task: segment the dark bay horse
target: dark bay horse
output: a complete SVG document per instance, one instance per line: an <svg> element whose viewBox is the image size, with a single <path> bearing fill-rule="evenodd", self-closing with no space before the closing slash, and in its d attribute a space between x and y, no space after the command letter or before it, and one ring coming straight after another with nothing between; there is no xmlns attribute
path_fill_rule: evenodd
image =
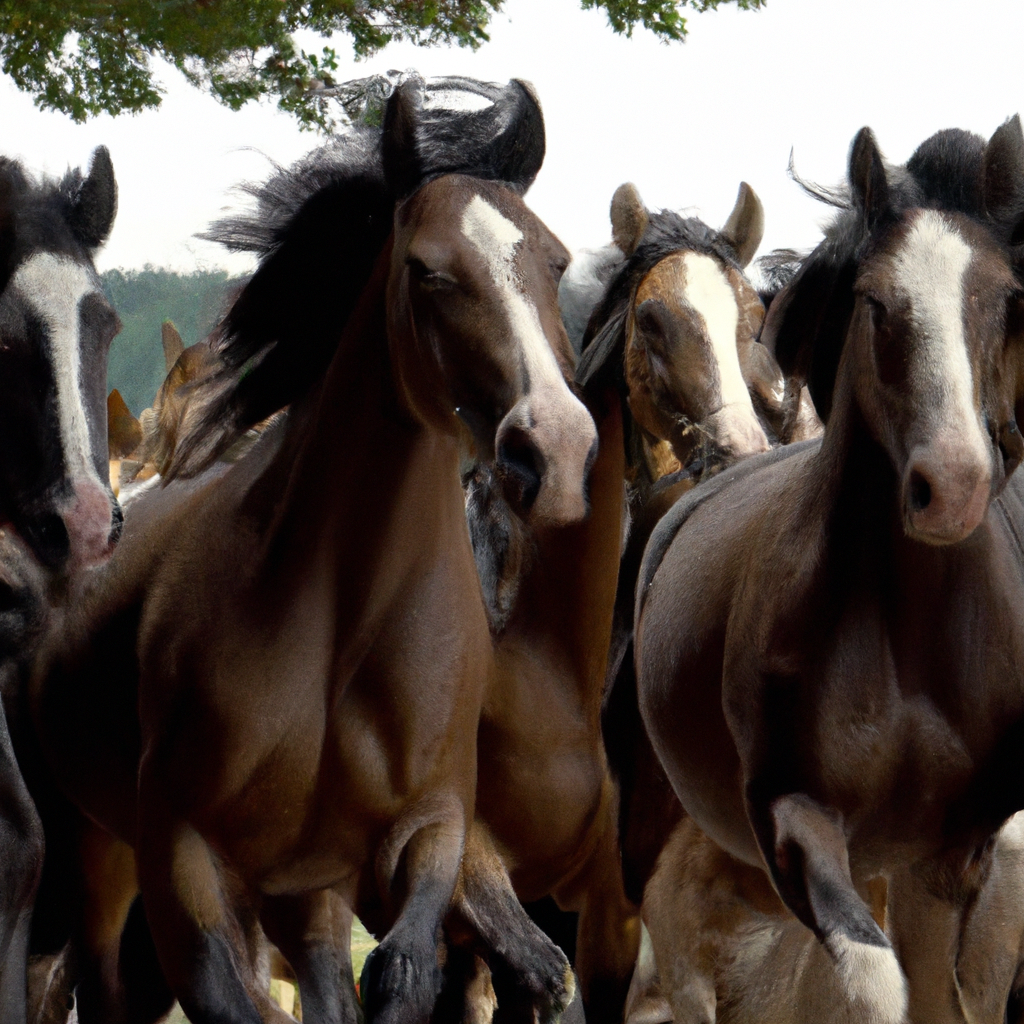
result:
<svg viewBox="0 0 1024 1024"><path fill-rule="evenodd" d="M220 228L222 238L263 251L259 269L231 308L219 352L226 369L204 393L209 415L180 439L168 476L200 472L248 426L288 403L291 413L234 466L139 499L113 561L76 600L48 667L34 679L33 716L61 786L112 838L98 866L111 872L121 858L121 901L94 908L92 938L114 956L133 888L131 850L162 970L192 1021L283 1020L260 986L248 947L255 913L296 970L306 1019L354 1022L357 1010L321 894L337 892L383 940L371 957L361 992L368 1017L380 1022L427 1021L439 988L438 937L450 904L506 964L539 936L515 932L525 919L510 893L495 891L485 841L470 831L476 790L477 730L481 704L497 669L465 521L458 467L460 418L526 521L553 526L582 518L596 435L592 419L566 383L572 356L558 318L556 287L568 254L520 199L543 157L543 123L534 93L518 81L501 88L458 78L433 88L414 78L389 100L383 132L358 130L258 191L259 214ZM533 958L542 1020L556 1015L569 997L564 957L551 945ZM80 1020L109 1016L108 1007L80 1005ZM115 888L94 872L92 890Z"/></svg>
<svg viewBox="0 0 1024 1024"><path fill-rule="evenodd" d="M1024 297L1013 259L1024 236L1024 138L1016 117L986 141L956 130L926 140L904 167L887 167L869 129L855 138L849 162L850 204L774 305L765 332L784 371L807 380L816 406L827 418L824 438L742 462L689 494L661 521L648 546L637 592L636 653L640 706L650 738L680 801L711 839L739 861L765 869L786 905L822 941L836 963L844 990L874 1021L898 1023L907 1009L906 983L890 944L858 891L868 878L912 863L933 891L950 902L953 921L984 880L985 850L1004 819L1024 805L1020 742L1024 722L1024 484L1012 475L1024 450L1017 425L1023 394Z"/></svg>

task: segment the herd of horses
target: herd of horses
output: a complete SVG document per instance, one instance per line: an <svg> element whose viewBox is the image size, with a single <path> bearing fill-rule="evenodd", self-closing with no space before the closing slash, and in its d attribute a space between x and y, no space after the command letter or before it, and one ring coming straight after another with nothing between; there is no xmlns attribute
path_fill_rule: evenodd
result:
<svg viewBox="0 0 1024 1024"><path fill-rule="evenodd" d="M179 1004L195 1024L268 1024L292 1019L268 994L271 971L297 983L303 1021L327 1024L541 1024L558 1020L640 1024L999 1024L1024 1021L1024 786L1024 484L1014 471L1024 452L1024 134L1015 116L985 139L954 129L929 137L904 166L887 164L868 128L855 137L842 189L807 188L837 210L813 252L772 254L748 277L764 228L762 204L746 183L723 229L645 205L632 184L611 198L612 243L573 258L522 199L544 161L544 119L531 86L409 76L390 95L381 127L357 126L250 191L253 209L213 225L209 236L258 260L210 339L168 357L169 374L142 426L105 394L107 350L119 326L91 262L115 221L117 187L107 151L60 181L36 181L12 160L0 160L0 894L0 1024L151 1024ZM380 940L356 980L349 951L353 914ZM109 459L147 471L114 498Z"/></svg>

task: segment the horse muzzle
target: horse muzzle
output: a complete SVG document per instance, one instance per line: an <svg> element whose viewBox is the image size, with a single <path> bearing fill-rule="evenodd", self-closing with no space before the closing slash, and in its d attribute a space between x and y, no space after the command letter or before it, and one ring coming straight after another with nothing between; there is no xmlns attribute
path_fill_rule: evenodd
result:
<svg viewBox="0 0 1024 1024"><path fill-rule="evenodd" d="M532 394L515 405L499 424L496 439L496 472L507 500L517 514L530 524L567 525L582 520L588 511L587 490L589 472L597 453L597 432L592 418L583 405L566 388L563 395L550 388L550 393Z"/></svg>
<svg viewBox="0 0 1024 1024"><path fill-rule="evenodd" d="M71 572L100 565L110 557L123 528L123 515L119 502L100 484L87 476L72 480L69 497L54 508L28 515L19 526L19 531L41 563L51 569Z"/></svg>

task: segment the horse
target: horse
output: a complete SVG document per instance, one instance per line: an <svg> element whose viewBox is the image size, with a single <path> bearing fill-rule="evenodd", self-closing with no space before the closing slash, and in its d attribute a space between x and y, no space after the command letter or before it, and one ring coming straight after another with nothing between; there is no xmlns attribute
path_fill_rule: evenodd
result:
<svg viewBox="0 0 1024 1024"><path fill-rule="evenodd" d="M737 862L708 839L689 818L682 819L664 849L646 890L644 907L654 958L636 973L626 1017L628 1024L687 1023L712 1020L722 1024L813 1024L822 1020L866 1024L870 1019L863 1006L846 1001L835 962L811 932L785 908L762 870ZM960 912L931 892L926 882L907 866L871 881L865 893L875 920L891 939L908 980L908 1023L913 1024L999 1024L1020 1019L1021 992L1024 987L1024 814L1018 813L1002 827L992 843L988 872L975 900ZM956 928L933 922L960 913Z"/></svg>
<svg viewBox="0 0 1024 1024"><path fill-rule="evenodd" d="M106 355L120 322L103 294L92 257L109 233L116 210L116 183L108 151L101 146L94 152L88 176L72 170L60 181L33 181L16 161L0 157L0 328L3 338L0 366L0 521L17 531L41 563L57 571L75 571L107 559L120 530L120 513L107 479L105 388Z"/></svg>
<svg viewBox="0 0 1024 1024"><path fill-rule="evenodd" d="M617 796L606 762L600 724L624 524L623 483L629 476L623 424L633 424L634 401L649 400L648 376L626 397L631 380L624 335L617 350L603 335L600 350L610 362L596 363L590 339L603 322L592 320L577 377L599 432L598 456L591 473L589 518L582 524L554 529L523 526L497 494L489 477L478 470L470 478L467 505L477 562L490 600L500 671L482 714L477 813L495 840L518 896L528 904L551 895L559 908L580 914L563 947L571 948L588 1020L619 1021L637 949L637 907L624 895L617 839ZM643 270L626 258L614 289L616 303L635 296L640 288L663 287L662 301L674 309L689 302L686 325L707 364L694 354L689 361L716 379L716 348L730 352L724 337L701 335L696 323L731 324L731 366L740 376L738 348L752 343L761 319L741 316L736 291L721 283L733 302L732 318L713 303L726 297L707 288L702 256L695 253L690 288L678 273L683 241L697 236L695 224L665 213L644 243L649 217L632 186L618 189L611 205L614 244L630 256L645 244ZM761 234L761 208L752 192L743 190L727 238L701 226L706 249L712 237L732 268L753 255ZM665 385L676 408L695 409L685 399L700 387L675 377ZM651 265L650 250L679 224L676 248ZM563 315L574 295L563 280L558 294ZM629 345L642 350L648 339L630 330Z"/></svg>
<svg viewBox="0 0 1024 1024"><path fill-rule="evenodd" d="M350 963L326 914L336 893L382 940L369 959L360 991L368 1018L385 1022L427 1021L439 989L438 940L441 925L479 936L493 960L531 987L538 1019L551 1020L572 996L565 958L527 920L473 823L478 728L482 699L496 667L464 514L458 467L460 422L467 424L514 506L529 523L563 524L583 517L596 427L566 381L572 356L558 318L556 288L568 254L520 197L544 158L543 119L530 86L411 78L388 101L383 129L359 128L257 190L258 214L219 226L221 240L260 250L260 265L229 311L218 353L225 367L203 392L206 411L180 439L166 478L193 477L138 499L114 557L69 610L64 630L32 682L33 719L59 784L105 835L108 849L87 881L109 899L87 910L102 969L116 958L121 925L138 880L162 971L190 1020L255 1022L285 1019L257 983L249 947L257 917L295 970L307 1018L355 1021ZM287 404L290 412L232 467L202 474L245 429ZM79 1020L103 1017L104 1007L79 999Z"/></svg>
<svg viewBox="0 0 1024 1024"><path fill-rule="evenodd" d="M902 167L887 167L870 129L860 131L850 148L848 204L770 311L762 336L786 373L805 381L826 424L824 436L734 465L686 496L657 525L646 550L637 590L635 643L640 711L656 753L683 807L715 843L737 860L766 871L787 908L816 935L834 959L846 996L878 1022L900 1022L907 1008L907 986L895 953L858 891L867 878L912 863L938 895L961 907L983 882L986 846L1004 821L1024 804L1018 768L1024 697L1024 556L1020 544L1022 481L1012 475L1024 450L1017 425L1024 389L1020 358L1024 308L1015 248L1024 238L1024 137L1016 117L986 140L954 129L933 135Z"/></svg>
<svg viewBox="0 0 1024 1024"><path fill-rule="evenodd" d="M120 531L121 512L107 482L106 424L104 402L107 351L120 325L100 286L92 257L110 233L116 210L116 183L109 153L102 146L93 153L88 175L72 169L60 180L35 179L15 160L0 157L0 671L4 708L0 718L0 796L4 805L1 827L5 882L0 893L0 1021L24 1022L26 1011L26 964L32 908L44 857L42 827L14 751L25 725L20 701L24 676L39 645L52 603L61 599L69 578L107 559Z"/></svg>

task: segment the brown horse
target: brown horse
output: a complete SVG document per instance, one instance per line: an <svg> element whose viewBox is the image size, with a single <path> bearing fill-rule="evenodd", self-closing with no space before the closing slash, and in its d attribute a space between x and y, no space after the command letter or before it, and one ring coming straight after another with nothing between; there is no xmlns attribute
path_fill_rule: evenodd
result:
<svg viewBox="0 0 1024 1024"><path fill-rule="evenodd" d="M212 389L207 424L182 438L169 474L201 471L250 424L290 401L291 414L235 466L139 500L115 560L75 602L48 669L36 675L33 714L62 788L113 838L97 863L108 869L124 857L120 905L100 907L92 937L118 939L130 895L131 848L161 967L188 1015L196 1022L281 1020L282 1014L260 989L247 947L256 911L295 969L309 1020L355 1020L352 992L340 987L337 932L322 914L324 891L335 890L382 939L364 976L363 1003L374 1021L426 1021L439 991L438 935L458 882L457 908L507 963L532 959L547 1019L566 1001L565 958L517 940L522 910L495 889L482 838L467 832L476 793L477 720L496 666L467 532L458 469L458 417L465 421L527 521L554 525L582 518L594 423L565 381L572 357L558 319L556 287L567 254L520 198L543 157L543 125L533 92L519 82L504 88L455 79L433 90L417 78L400 87L389 102L384 131L355 131L260 193L263 216L237 229L261 238L265 258L231 310L221 354L227 366ZM452 111L445 98L463 93L474 101ZM93 873L86 881L109 894L114 886Z"/></svg>
<svg viewBox="0 0 1024 1024"><path fill-rule="evenodd" d="M639 938L636 908L623 893L617 841L617 799L604 754L600 725L623 527L623 479L627 475L622 420L652 407L649 372L630 393L628 405L621 399L631 371L622 349L654 346L625 316L616 322L628 325L619 346L602 344L602 352L618 354L607 366L585 354L581 367L588 405L597 423L601 445L591 476L589 518L577 526L520 530L477 472L472 482L468 507L485 585L505 607L497 622L499 671L481 716L478 814L494 838L518 895L526 902L551 894L562 909L577 911L575 963L588 1021L619 1021ZM731 409L714 419L724 403L717 382L730 373L740 379L739 348L754 343L761 317L740 310L740 296L759 310L760 302L738 272L739 261L751 256L761 236L761 205L744 189L725 237L670 215L655 215L655 227L648 232L648 216L631 185L618 191L611 207L614 237L632 253L646 240L639 261L628 261L615 286L616 302L657 290L660 297L645 300L666 310L666 322L683 306L682 337L661 338L662 349L689 342L699 351L688 355L690 369L705 371L697 382L681 374L670 375L662 387L677 409L706 416L727 447L748 423L758 451L768 445L744 386L749 421ZM683 236L701 239L688 262L680 252ZM495 538L511 538L503 565L494 555ZM670 235L677 246L650 265L652 250L667 246ZM502 585L515 575L516 597L504 599ZM530 550L525 558L517 557L524 539ZM724 323L731 333L725 339L717 329ZM718 366L729 355L726 372Z"/></svg>
<svg viewBox="0 0 1024 1024"><path fill-rule="evenodd" d="M882 1023L903 1020L907 986L891 947L857 890L866 878L914 862L938 894L959 905L981 884L984 846L1006 818L1024 805L1020 776L1020 732L1024 721L1024 553L1019 542L1024 485L1010 477L1024 450L1016 422L1024 392L1020 361L1024 315L1011 252L1024 233L1024 136L1015 117L987 142L964 132L941 132L921 146L904 168L887 168L868 129L858 134L850 154L850 204L777 302L769 333L782 369L807 379L816 405L828 417L824 437L734 466L685 498L661 521L648 546L637 595L636 653L640 706L650 738L679 799L700 827L731 856L767 871L787 907L818 936L835 961L847 995Z"/></svg>

